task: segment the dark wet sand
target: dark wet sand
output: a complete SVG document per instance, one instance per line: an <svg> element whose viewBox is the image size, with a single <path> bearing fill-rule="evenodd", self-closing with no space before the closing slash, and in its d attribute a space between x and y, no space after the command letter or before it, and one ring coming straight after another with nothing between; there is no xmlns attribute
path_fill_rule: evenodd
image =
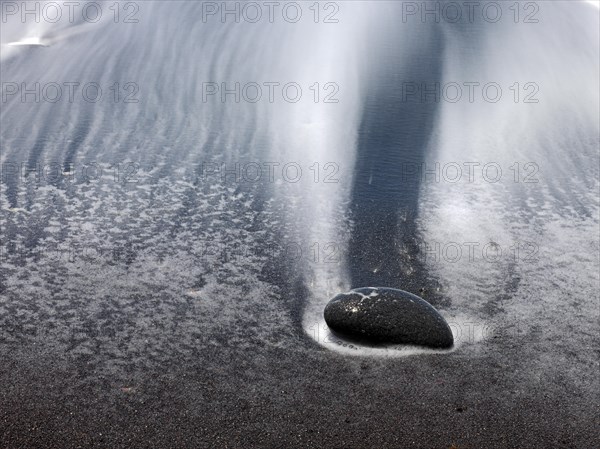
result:
<svg viewBox="0 0 600 449"><path fill-rule="evenodd" d="M258 161L273 159L257 149L272 141L268 125L254 136L258 115L198 103L199 88L188 88L230 66L243 68L252 60L252 42L264 44L266 59L254 61L256 69L231 72L231 78L290 81L286 70L268 70L272 61L282 65L296 45L266 45L292 38L294 33L275 38L268 29L255 41L246 30L197 27L199 2L187 2L189 10L143 1L147 9L138 29L123 27L77 35L77 39L26 52L2 64L3 81L111 81L141 83L139 105L75 103L43 104L6 103L1 132L6 161L31 167L52 163L84 165L96 161L106 165L107 179L71 183L62 175L42 186L13 176L2 182L0 286L0 448L312 448L600 448L600 396L597 292L590 291L598 284L597 234L583 235L596 215L596 196L569 184L543 184L560 199L564 190L576 193L554 202L541 195L538 209L499 209L517 215L516 225L540 231L542 262L537 269L510 268L491 278L475 266L474 275L462 297L425 298L442 309L451 307L477 321L496 323L504 332L445 354L387 358L339 355L316 344L302 330L305 284L292 273L277 273L278 260L260 251L271 243L302 242L306 249L318 242L301 239L305 217L300 207L291 218L292 229L286 228L276 206L257 205L264 196L240 193L236 186L199 183L197 170L204 161L218 162L224 143L231 141L231 160L243 159L249 139L255 141ZM371 88L361 121L356 170L349 209L356 224L347 253L352 287L379 284L417 292L429 279L428 266L411 257L416 281L401 276L407 262L389 250L400 220L406 222L397 242L406 246L406 257L417 249L418 182L400 195L396 190L403 163L420 164L435 127L438 105L409 105L398 100L402 80L449 81L441 74L447 62L489 59L485 37L469 27L452 34L458 43L435 31L429 41L409 33L387 34L377 20L372 35L381 53L383 61L411 61L409 65L372 66L379 77L362 81ZM593 22L564 8L546 14L526 40L512 28L489 37L511 82L537 81L536 74L555 71L565 102L542 102L562 120L590 110L576 84L596 73L596 46L580 53L561 43L591 33ZM563 150L554 149L541 137L542 154L583 172L546 172L551 181L583 178L595 160L596 129L565 119ZM11 244L19 250L53 252L55 243L75 251L75 262L12 255ZM116 183L109 165L139 160L141 184ZM217 262L205 260L203 242L218 243ZM550 207L567 212L543 234ZM226 253L239 243L247 254L232 262ZM381 12L395 31L399 16ZM467 66L465 78L486 82L489 76L471 74ZM79 252L78 248L107 248L106 254ZM517 64L545 62L530 73ZM540 28L557 41L536 40ZM308 39L305 50L318 49L322 43ZM503 154L501 144L481 163ZM543 130L559 127L542 116ZM554 51L561 48L552 61L537 56ZM589 186L597 186L598 173L591 170ZM538 160L533 148L521 162ZM346 164L326 156L320 162ZM589 145L578 145L578 130ZM579 216L571 211L572 204L583 209ZM587 76L573 77L584 66Z"/></svg>
<svg viewBox="0 0 600 449"><path fill-rule="evenodd" d="M463 348L451 354L390 359L340 356L304 340L283 350L256 339L243 352L228 344L226 338L221 346L208 346L198 338L198 347L185 354L170 353L123 363L119 374L95 369L102 361L102 353L76 358L44 351L42 347L26 347L3 354L0 370L0 448L42 447L47 448L103 447L120 448L165 447L288 447L549 448L590 448L598 446L598 396L597 357L593 352L590 336L555 342L555 351L541 354L535 349L546 345L543 334L496 338ZM544 360L548 356L555 361L549 365Z"/></svg>

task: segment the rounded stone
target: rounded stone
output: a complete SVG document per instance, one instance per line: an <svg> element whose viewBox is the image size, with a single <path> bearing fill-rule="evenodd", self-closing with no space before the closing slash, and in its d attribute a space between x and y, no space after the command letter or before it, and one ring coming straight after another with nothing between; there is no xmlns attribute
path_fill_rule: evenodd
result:
<svg viewBox="0 0 600 449"><path fill-rule="evenodd" d="M450 348L453 344L453 337L452 332L445 320L434 307L420 297L399 289L376 287L354 289L346 293L336 295L326 306L324 312L325 321L332 331L343 336L375 343L411 344L439 348Z"/></svg>

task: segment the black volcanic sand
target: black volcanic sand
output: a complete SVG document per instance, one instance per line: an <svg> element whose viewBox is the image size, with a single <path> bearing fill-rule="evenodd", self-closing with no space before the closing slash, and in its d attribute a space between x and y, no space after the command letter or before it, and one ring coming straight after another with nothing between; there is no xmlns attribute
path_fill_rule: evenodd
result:
<svg viewBox="0 0 600 449"><path fill-rule="evenodd" d="M569 305L569 310L580 315L566 321L563 310L550 310L539 324L495 320L500 330L481 343L462 343L454 352L396 358L378 358L342 355L321 347L303 333L293 316L268 314L268 304L294 309L284 298L297 298L298 291L282 291L277 298L247 296L235 303L240 313L227 321L232 298L172 296L155 287L143 297L125 295L126 284L109 298L62 294L46 300L9 289L2 292L11 308L2 318L0 349L0 448L67 448L330 447L367 448L374 447L457 448L592 448L597 442L599 391L597 387L597 355L590 350L597 341L595 316L581 313L580 306ZM54 287L66 289L69 279L52 278ZM218 319L208 314L218 304ZM228 325L210 327L215 320Z"/></svg>
<svg viewBox="0 0 600 449"><path fill-rule="evenodd" d="M265 243L243 238L234 221L230 227L217 227L202 210L192 214L189 208L169 221L196 227L193 242L201 238L203 232L224 232L219 238L250 244L251 253L232 262L217 253L213 258L187 257L188 233L175 233L164 239L152 239L152 227L133 214L128 223L136 230L151 230L139 236L152 243L150 252L139 251L134 244L129 253L71 261L5 253L0 294L0 448L296 447L537 448L589 448L597 446L600 396L598 383L597 316L589 311L594 302L579 292L571 302L546 307L534 320L513 321L506 315L486 316L499 330L479 343L461 342L453 352L393 358L342 355L317 345L301 328L303 289L293 266L287 272L282 261L271 257L271 268L262 269L256 247ZM45 208L28 216L13 214L3 232L24 241L32 241L37 226L44 227ZM94 216L98 238L110 241L119 237L105 213ZM245 197L226 201L236 206L215 215L221 220L238 217ZM502 307L505 297L490 297L491 310ZM82 201L81 210L69 212L77 218L91 209ZM51 212L64 216L58 200ZM34 198L36 204L46 204L46 197ZM407 291L420 296L418 288ZM160 215L171 217L165 208Z"/></svg>
<svg viewBox="0 0 600 449"><path fill-rule="evenodd" d="M228 284L228 290L213 290L213 295L181 297L156 283L145 289L130 264L130 278L104 296L100 287L106 276L93 277L94 271L106 267L93 265L82 280L46 273L52 296L30 295L11 286L4 287L0 334L0 448L113 448L284 447L549 448L592 448L597 441L599 392L596 354L591 349L596 343L597 320L580 305L568 305L572 318L565 321L564 309L548 309L538 324L495 320L500 331L481 343L463 343L451 353L389 358L343 355L323 348L302 332L295 307L300 289L279 291L274 297L252 291L253 280L237 279L226 264L215 267L219 289ZM271 271L265 274L275 280L292 276L286 272ZM126 270L126 263L116 261L116 269ZM128 295L127 290L146 292Z"/></svg>
<svg viewBox="0 0 600 449"><path fill-rule="evenodd" d="M228 344L226 334L218 347L199 337L196 346L141 359L134 357L122 360L123 371L96 370L106 356L100 352L86 357L72 357L64 353L54 353L43 343L18 349L2 346L0 409L0 446L4 448L33 447L56 448L97 447L125 448L158 447L360 447L478 448L483 447L524 448L592 448L597 442L598 408L597 367L586 346L591 342L578 333L569 341L542 333L499 338L449 354L390 359L342 356L316 346L305 338L295 342L291 333L281 335L280 347L252 338L244 351ZM156 333L156 345L170 337Z"/></svg>
<svg viewBox="0 0 600 449"><path fill-rule="evenodd" d="M354 223L347 255L352 286L381 285L401 288L423 297L442 312L474 312L473 321L492 321L500 330L479 343L461 342L453 352L393 358L342 355L324 348L303 333L301 323L306 287L295 266L288 273L266 248L274 234L293 234L256 194L190 177L190 159L197 165L223 152L230 123L225 110L187 108L190 81L205 73L222 73L212 59L233 64L220 33L215 35L215 57L203 49L212 43L198 23L201 5L188 1L191 11L166 6L132 31L78 35L71 46L54 46L2 63L2 79L35 82L53 74L63 80L138 80L128 69L142 67L148 83L142 83L139 106L108 107L109 102L61 105L22 103L15 95L2 119L3 154L7 162L36 164L71 161L115 163L141 159L140 184L115 184L112 171L95 182L48 180L51 188L12 177L1 185L6 202L0 204L0 448L321 448L598 448L600 389L598 385L598 323L597 300L581 281L584 273L571 271L569 263L590 247L564 244L570 259L547 259L536 274L560 299L539 297L539 284L532 284L533 295L516 297L504 287L501 295L486 294L486 306L457 311L459 302L436 292L436 282L415 256L421 243L415 237L418 181L400 191L394 190L401 163L420 164L439 105L400 104L398 86L404 80L440 81L441 62L426 47L440 52L447 36L432 35L432 43L414 37L395 61L411 61L401 73L391 63L379 86L372 81L362 122L350 210ZM395 55L401 37L380 32L382 44L382 60ZM199 151L196 119L211 116L206 152ZM244 42L268 42L244 37L230 41L251 64ZM52 248L55 242L75 251L73 262L66 254L58 261ZM258 117L239 124L253 134ZM398 28L399 9L386 24ZM4 206L27 209L27 213L6 210ZM69 70L52 73L58 62ZM521 315L519 305L534 305ZM514 308L503 309L508 296ZM597 272L597 257L588 266ZM26 136L38 136L30 147ZM109 57L94 50L106 47ZM486 277L482 288L493 288ZM238 243L244 251L232 255ZM534 219L526 226L544 225Z"/></svg>

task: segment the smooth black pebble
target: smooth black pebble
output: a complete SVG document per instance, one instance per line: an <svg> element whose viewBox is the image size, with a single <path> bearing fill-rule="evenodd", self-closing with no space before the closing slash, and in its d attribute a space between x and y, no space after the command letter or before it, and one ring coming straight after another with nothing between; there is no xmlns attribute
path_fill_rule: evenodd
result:
<svg viewBox="0 0 600 449"><path fill-rule="evenodd" d="M439 348L450 348L453 344L453 334L447 323L434 307L420 297L399 289L376 287L354 289L346 293L338 294L326 306L324 312L325 321L332 331L343 336L375 343L411 344Z"/></svg>

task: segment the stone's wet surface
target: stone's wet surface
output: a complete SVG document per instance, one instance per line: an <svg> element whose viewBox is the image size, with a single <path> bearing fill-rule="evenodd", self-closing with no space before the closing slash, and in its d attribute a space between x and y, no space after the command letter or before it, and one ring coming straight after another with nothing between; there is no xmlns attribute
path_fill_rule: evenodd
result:
<svg viewBox="0 0 600 449"><path fill-rule="evenodd" d="M335 333L354 339L359 339L369 342L419 345L437 348L450 348L453 344L453 336L450 328L444 319L433 306L417 296L402 290L390 288L380 288L367 287L352 290L346 293L338 294L325 306L324 317L327 324Z"/></svg>

